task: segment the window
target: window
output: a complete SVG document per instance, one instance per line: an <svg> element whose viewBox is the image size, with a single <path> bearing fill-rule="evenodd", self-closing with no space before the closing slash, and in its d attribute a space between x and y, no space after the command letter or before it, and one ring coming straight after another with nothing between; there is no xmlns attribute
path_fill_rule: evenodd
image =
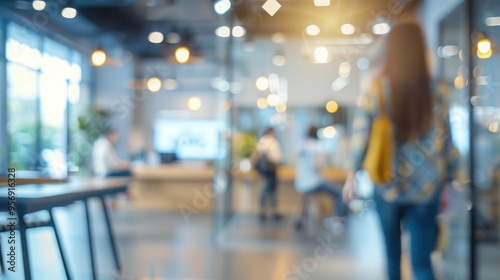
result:
<svg viewBox="0 0 500 280"><path fill-rule="evenodd" d="M5 42L5 52L7 77L6 90L7 94L6 103L7 111L8 165L21 170L35 170L42 171L50 176L66 176L68 162L67 158L71 145L70 132L78 131L78 116L82 109L89 105L89 86L88 75L90 68L86 66L82 54L46 37L40 36L15 23L8 23Z"/></svg>
<svg viewBox="0 0 500 280"><path fill-rule="evenodd" d="M7 63L7 94L8 98L7 103L8 124L7 126L9 138L9 166L19 169L35 169L37 165L37 137L36 133L37 129L37 76L36 71L13 63Z"/></svg>

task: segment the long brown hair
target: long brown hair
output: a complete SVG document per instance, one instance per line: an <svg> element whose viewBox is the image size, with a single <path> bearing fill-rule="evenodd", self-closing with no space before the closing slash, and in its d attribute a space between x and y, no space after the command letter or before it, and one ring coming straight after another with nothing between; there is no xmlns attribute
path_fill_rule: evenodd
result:
<svg viewBox="0 0 500 280"><path fill-rule="evenodd" d="M390 81L392 108L392 118L395 125L395 132L398 140L406 142L411 141L419 137L424 135L428 132L433 116L433 97L431 91L431 82L426 57L426 49L423 34L420 27L414 23L404 23L394 27L388 36L383 74L388 77Z"/></svg>

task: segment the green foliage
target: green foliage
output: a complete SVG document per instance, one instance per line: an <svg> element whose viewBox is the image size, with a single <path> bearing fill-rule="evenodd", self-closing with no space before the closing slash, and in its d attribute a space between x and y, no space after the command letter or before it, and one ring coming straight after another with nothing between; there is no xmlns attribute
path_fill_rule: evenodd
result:
<svg viewBox="0 0 500 280"><path fill-rule="evenodd" d="M71 159L73 163L79 167L80 172L84 174L89 173L87 161L91 152L93 144L96 140L107 128L111 127L111 121L112 113L104 109L94 107L88 109L83 113L78 116L78 130L73 132L72 133L71 149L72 153Z"/></svg>
<svg viewBox="0 0 500 280"><path fill-rule="evenodd" d="M78 126L81 133L85 135L85 138L93 143L102 133L106 129L110 127L111 125L110 119L112 115L109 111L99 108L90 108L78 117Z"/></svg>
<svg viewBox="0 0 500 280"><path fill-rule="evenodd" d="M233 148L234 146L234 153L237 158L242 159L246 158L250 158L250 157L256 149L257 142L257 138L255 134L253 133L239 133L234 139Z"/></svg>

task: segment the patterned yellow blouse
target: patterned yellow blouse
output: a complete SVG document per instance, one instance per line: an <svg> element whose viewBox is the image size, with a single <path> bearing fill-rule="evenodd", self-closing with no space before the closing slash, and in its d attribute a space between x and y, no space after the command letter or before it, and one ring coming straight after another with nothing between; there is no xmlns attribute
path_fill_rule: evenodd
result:
<svg viewBox="0 0 500 280"><path fill-rule="evenodd" d="M404 143L395 142L395 154L393 160L394 179L386 185L377 186L377 191L381 193L386 201L404 204L424 203L430 200L443 183L452 180L457 174L460 155L451 140L448 110L448 91L445 85L434 84L432 88L434 93L434 115L433 122L429 131L425 136L410 142ZM377 95L375 91L362 96L357 109L353 125L353 131L349 151L349 157L346 166L348 170L356 171L361 169L365 155L370 134L372 120L379 112ZM391 115L390 102L387 102L388 112ZM386 101L390 93L385 89Z"/></svg>

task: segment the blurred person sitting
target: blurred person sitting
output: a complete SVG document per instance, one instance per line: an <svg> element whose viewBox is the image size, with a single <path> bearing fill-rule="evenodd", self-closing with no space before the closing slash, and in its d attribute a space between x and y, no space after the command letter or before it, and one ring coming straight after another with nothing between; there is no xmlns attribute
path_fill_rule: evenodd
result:
<svg viewBox="0 0 500 280"><path fill-rule="evenodd" d="M307 138L301 141L298 149L297 160L295 171L295 180L294 185L296 190L300 193L304 194L302 207L300 216L295 225L296 229L301 229L306 218L307 212L307 206L312 194L321 193L325 193L331 196L335 211L332 219L325 219L325 226L334 226L343 221L345 214L345 206L342 200L341 191L341 186L336 186L332 183L326 181L321 174L321 169L325 154L321 150L317 135L318 129L312 126L308 131Z"/></svg>
<svg viewBox="0 0 500 280"><path fill-rule="evenodd" d="M93 146L92 157L93 168L94 172L97 176L104 177L128 177L133 175L130 170L131 166L130 162L120 159L116 151L115 146L118 140L118 135L115 130L110 128L105 130L103 134L96 140Z"/></svg>
<svg viewBox="0 0 500 280"><path fill-rule="evenodd" d="M354 198L355 173L362 168L367 151L373 120L382 114L383 109L388 115L392 126L394 143L392 159L392 169L391 180L384 184L376 184L374 196L384 238L388 279L393 280L401 280L401 243L402 227L410 233L410 256L414 279L421 280L435 280L430 255L435 250L438 233L437 217L439 210L439 203L443 186L453 180L458 172L458 163L459 155L451 140L448 111L449 105L447 91L430 78L426 57L424 37L419 26L414 23L403 23L393 27L392 31L387 35L384 62L381 74L376 77L373 91L363 96L361 107L357 111L354 120L348 167L349 171L343 191L344 200L348 203Z"/></svg>
<svg viewBox="0 0 500 280"><path fill-rule="evenodd" d="M277 200L276 196L277 182L277 167L282 158L280 145L276 137L274 128L268 128L258 142L256 153L257 162L254 164L257 170L263 177L263 185L260 200L260 213L259 217L262 222L266 219L266 208L268 200L271 206L273 219L278 220L282 218L277 211Z"/></svg>

